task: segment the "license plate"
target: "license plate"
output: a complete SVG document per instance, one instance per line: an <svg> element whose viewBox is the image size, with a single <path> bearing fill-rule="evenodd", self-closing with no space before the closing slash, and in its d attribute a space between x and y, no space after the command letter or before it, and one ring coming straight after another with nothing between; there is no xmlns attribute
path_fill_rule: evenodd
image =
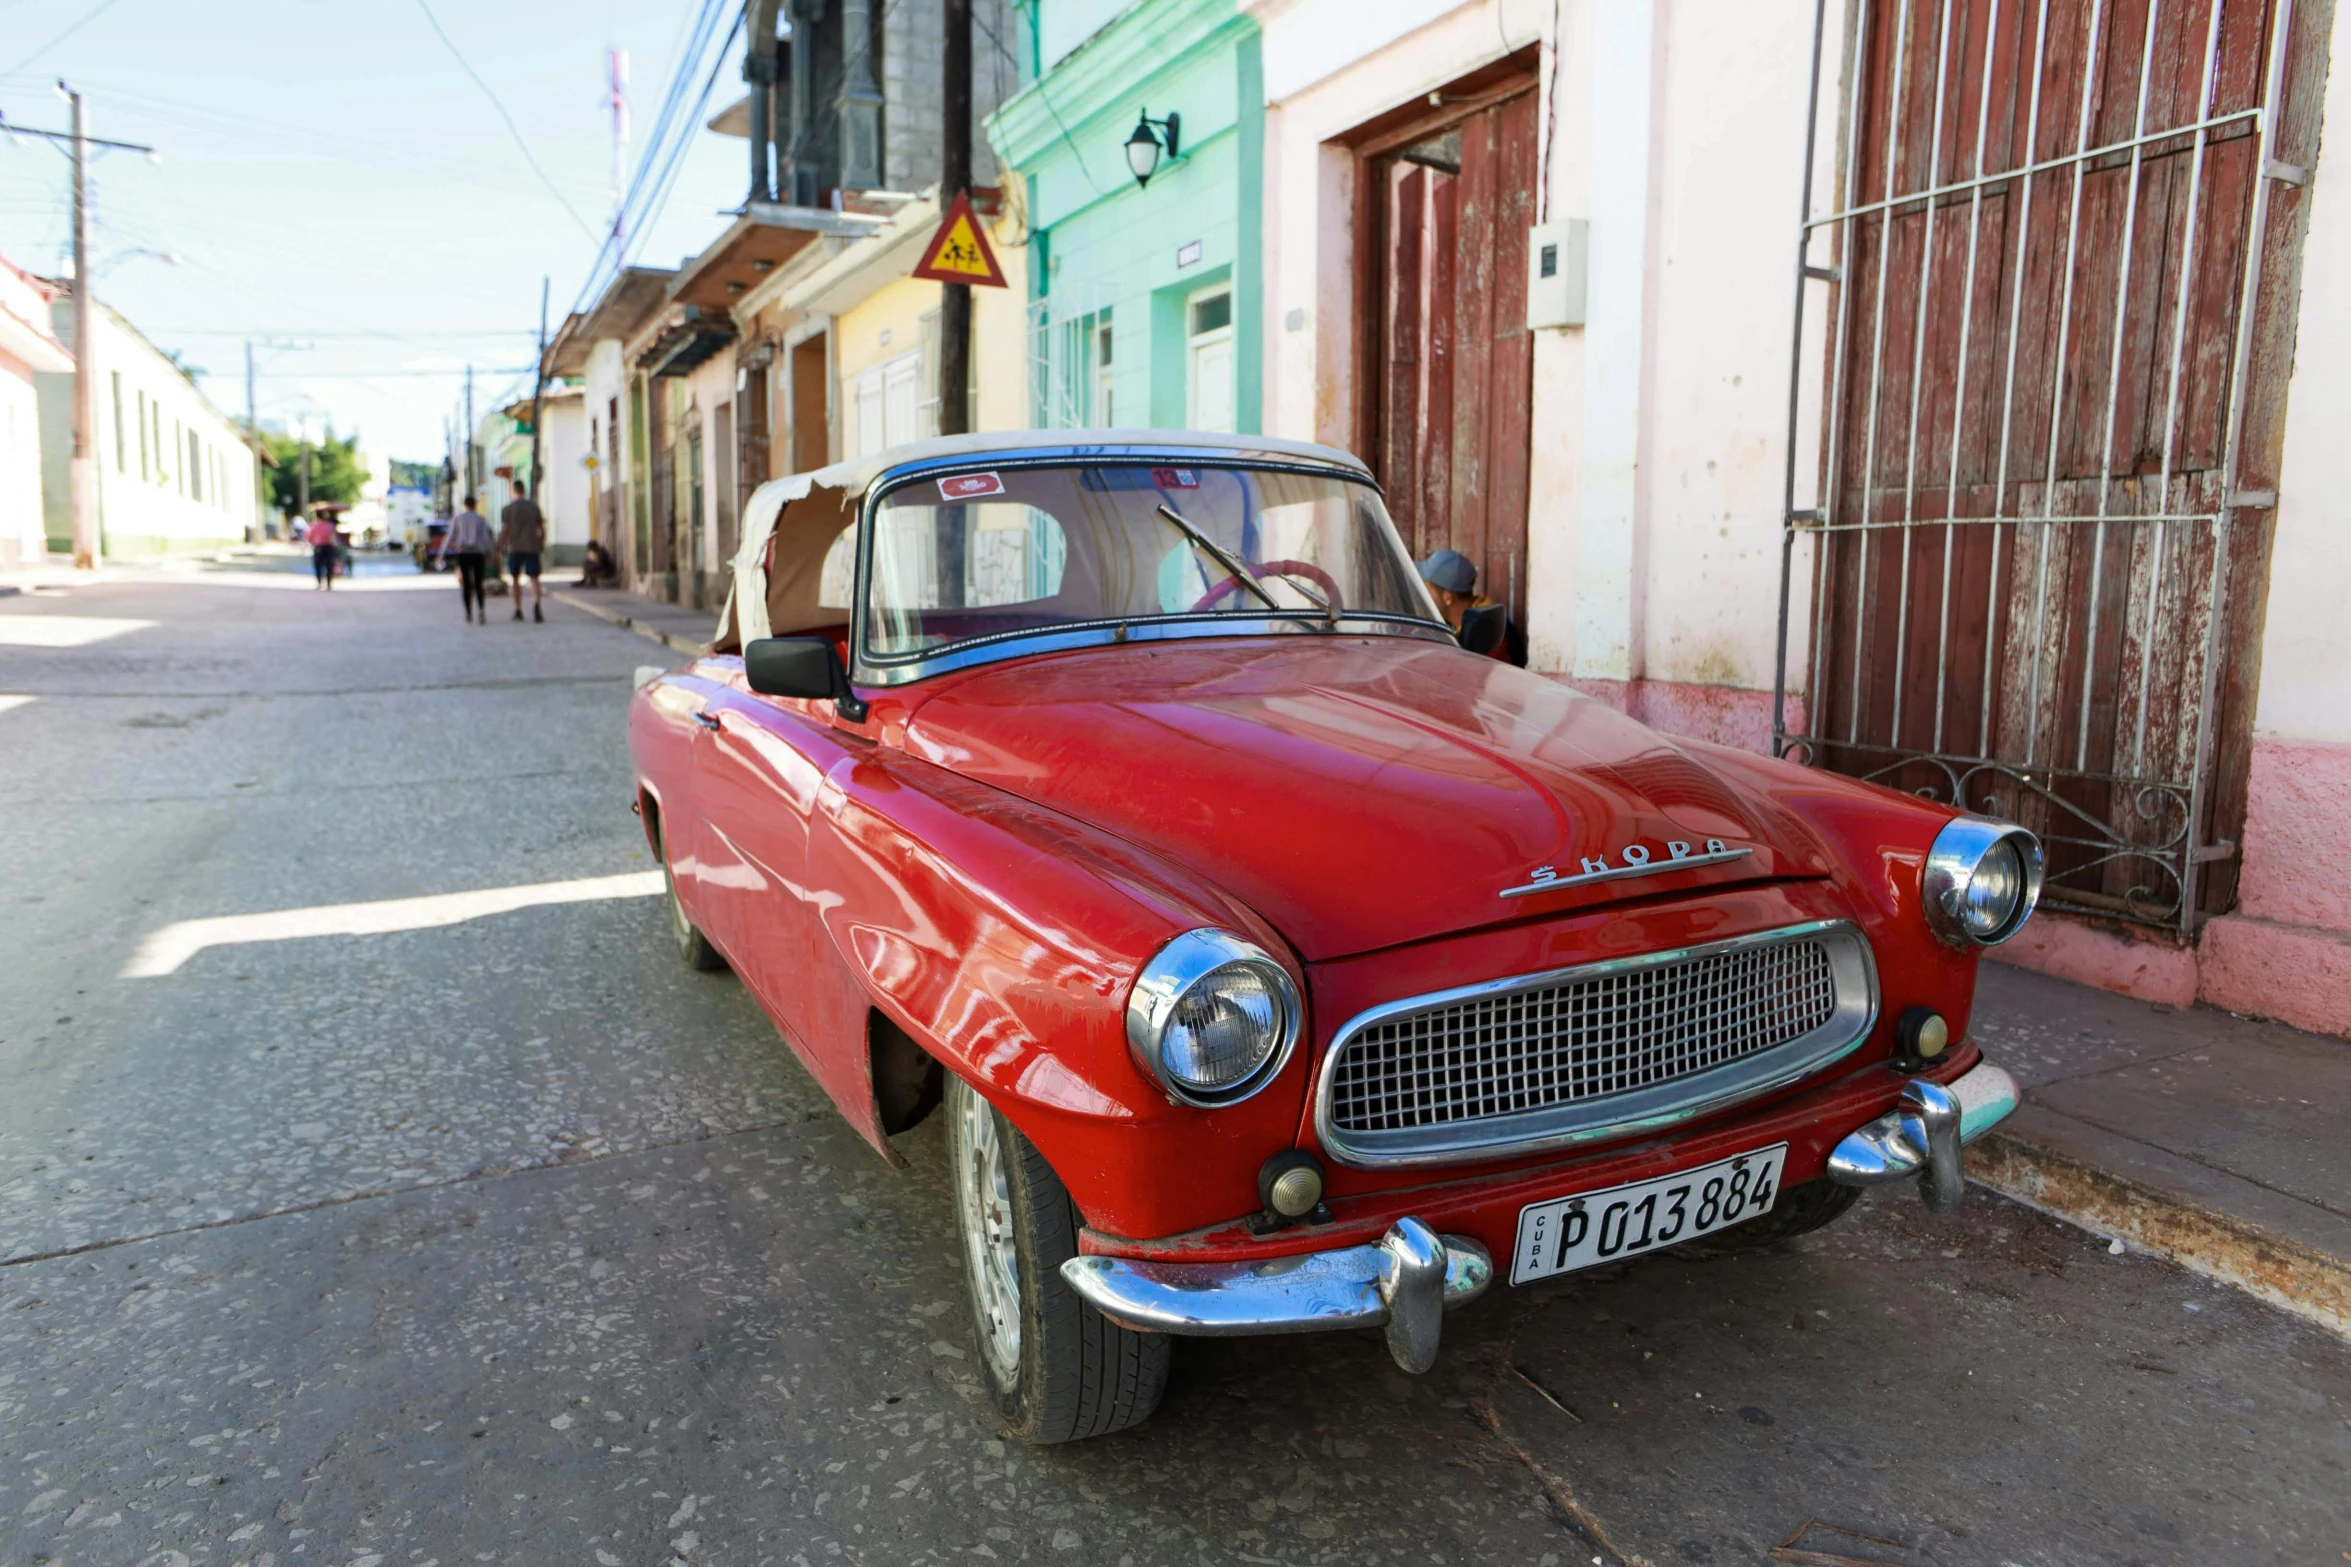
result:
<svg viewBox="0 0 2351 1567"><path fill-rule="evenodd" d="M1684 1242L1768 1213L1776 1199L1787 1146L1783 1143L1673 1175L1529 1205L1521 1211L1511 1282L1517 1285Z"/></svg>

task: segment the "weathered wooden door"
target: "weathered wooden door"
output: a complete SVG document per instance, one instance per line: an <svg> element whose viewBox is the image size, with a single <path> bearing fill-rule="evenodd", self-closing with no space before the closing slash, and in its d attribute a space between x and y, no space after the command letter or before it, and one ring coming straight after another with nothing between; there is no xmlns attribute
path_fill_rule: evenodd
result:
<svg viewBox="0 0 2351 1567"><path fill-rule="evenodd" d="M2254 671L2309 159L2315 154L2324 1L2203 0L1861 0L1839 63L1832 46L1815 105L1816 136L1842 135L1834 195L1807 219L1801 310L1825 308L1814 352L1826 352L1816 416L1799 408L1790 433L1817 430L1818 492L1809 506L1792 462L1780 747L1813 762L2025 822L2048 843L2050 905L2186 931L2232 898ZM1784 701L1791 647L1804 667L1802 715Z"/></svg>
<svg viewBox="0 0 2351 1567"><path fill-rule="evenodd" d="M1382 481L1391 513L1416 559L1442 547L1460 550L1478 567L1480 591L1509 606L1514 623L1524 625L1533 342L1526 326L1526 250L1536 191L1538 97L1529 78L1475 94L1476 106L1402 128L1366 148L1358 166L1363 221L1373 243L1361 276L1367 394L1359 400L1360 448Z"/></svg>

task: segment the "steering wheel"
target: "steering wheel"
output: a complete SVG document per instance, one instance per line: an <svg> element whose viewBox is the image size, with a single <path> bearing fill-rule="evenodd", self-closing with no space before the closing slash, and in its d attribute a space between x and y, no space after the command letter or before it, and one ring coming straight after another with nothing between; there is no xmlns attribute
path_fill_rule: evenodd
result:
<svg viewBox="0 0 2351 1567"><path fill-rule="evenodd" d="M1313 563L1294 560L1277 560L1250 566L1251 577L1261 580L1267 576L1294 575L1306 578L1317 585L1334 612L1343 608L1339 591L1331 575ZM1243 588L1240 579L1229 574L1200 597L1188 612L1206 612Z"/></svg>

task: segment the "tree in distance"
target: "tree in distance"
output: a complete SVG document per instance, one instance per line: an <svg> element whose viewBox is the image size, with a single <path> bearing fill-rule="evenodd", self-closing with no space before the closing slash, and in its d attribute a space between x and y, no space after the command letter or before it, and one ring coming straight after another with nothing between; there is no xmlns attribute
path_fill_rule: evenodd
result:
<svg viewBox="0 0 2351 1567"><path fill-rule="evenodd" d="M307 442L311 455L309 495L312 502L353 503L359 499L368 473L356 434L338 441L330 433L323 441ZM270 472L272 500L283 515L292 516L299 510L301 490L301 454L305 443L286 433L264 432L270 458L276 465Z"/></svg>

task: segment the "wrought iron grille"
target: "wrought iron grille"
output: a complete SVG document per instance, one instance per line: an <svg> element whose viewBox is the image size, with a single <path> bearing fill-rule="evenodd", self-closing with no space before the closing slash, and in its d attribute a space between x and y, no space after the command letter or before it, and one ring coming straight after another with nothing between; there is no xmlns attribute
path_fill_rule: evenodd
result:
<svg viewBox="0 0 2351 1567"><path fill-rule="evenodd" d="M2248 404L2268 405L2279 332L2291 332L2292 240L2309 171L2278 156L2292 0L1863 0L1821 11L1799 243L1775 726L1777 752L2032 826L2051 851L2044 905L2192 931L2200 868L2233 852L2214 827L2216 718L2257 591L2273 494L2246 465ZM1831 199L1815 209L1815 161Z"/></svg>
<svg viewBox="0 0 2351 1567"><path fill-rule="evenodd" d="M1330 1121L1339 1132L1408 1131L1582 1103L1691 1076L1803 1038L1829 1023L1838 1010L1838 987L1829 945L1820 938L1805 938L1563 980L1557 984L1487 995L1381 1019L1345 1040L1331 1069Z"/></svg>

